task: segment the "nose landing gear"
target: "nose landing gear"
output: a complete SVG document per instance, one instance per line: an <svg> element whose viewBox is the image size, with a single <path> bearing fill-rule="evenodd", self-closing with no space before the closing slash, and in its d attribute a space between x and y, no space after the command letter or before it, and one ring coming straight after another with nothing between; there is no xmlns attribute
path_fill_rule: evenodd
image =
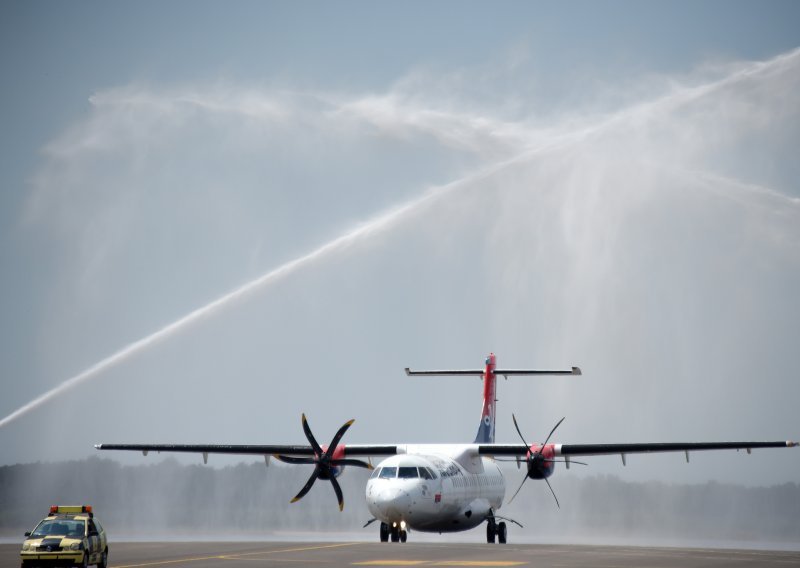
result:
<svg viewBox="0 0 800 568"><path fill-rule="evenodd" d="M388 542L391 538L391 542L400 542L405 543L407 540L407 531L399 525L395 525L391 527L386 523L381 522L379 532L381 542Z"/></svg>

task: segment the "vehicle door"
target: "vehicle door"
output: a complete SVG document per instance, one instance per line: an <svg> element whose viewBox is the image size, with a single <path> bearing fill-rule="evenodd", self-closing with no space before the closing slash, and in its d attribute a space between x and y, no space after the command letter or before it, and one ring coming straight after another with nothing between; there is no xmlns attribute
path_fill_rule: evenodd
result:
<svg viewBox="0 0 800 568"><path fill-rule="evenodd" d="M98 556L101 551L100 544L101 546L99 532L96 525L92 519L89 519L88 523L87 538L87 553L89 557L90 564L96 561Z"/></svg>

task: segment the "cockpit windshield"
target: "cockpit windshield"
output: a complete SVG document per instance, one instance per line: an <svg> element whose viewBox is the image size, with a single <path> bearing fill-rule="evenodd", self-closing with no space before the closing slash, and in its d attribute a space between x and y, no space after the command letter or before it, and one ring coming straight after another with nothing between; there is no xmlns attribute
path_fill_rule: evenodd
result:
<svg viewBox="0 0 800 568"><path fill-rule="evenodd" d="M398 478L406 479L410 479L419 477L418 470L417 472L417 467L405 466L400 466L398 473Z"/></svg>
<svg viewBox="0 0 800 568"><path fill-rule="evenodd" d="M430 480L436 479L436 473L428 467L403 466L397 467L387 467L379 468L373 473L372 478L389 479L399 478L400 479L413 479L420 478Z"/></svg>

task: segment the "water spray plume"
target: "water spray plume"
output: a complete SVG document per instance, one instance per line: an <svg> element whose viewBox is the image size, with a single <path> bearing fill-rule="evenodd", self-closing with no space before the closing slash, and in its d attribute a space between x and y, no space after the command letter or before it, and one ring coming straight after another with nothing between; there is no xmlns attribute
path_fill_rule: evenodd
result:
<svg viewBox="0 0 800 568"><path fill-rule="evenodd" d="M38 408L57 396L95 377L154 345L226 307L314 262L341 251L369 236L388 229L398 222L437 200L451 195L457 190L487 179L511 166L558 149L581 143L592 137L632 122L639 124L710 95L739 81L744 81L780 71L788 66L792 66L800 55L800 50L795 50L768 61L741 66L731 73L717 80L697 86L677 88L668 94L644 103L632 106L575 129L548 138L544 143L521 148L521 153L509 159L494 163L449 184L433 187L420 196L374 218L360 225L307 253L276 268L197 309L151 334L130 344L65 381L0 420L0 428ZM764 194L766 190L743 187L742 191ZM776 199L780 195L769 195Z"/></svg>
<svg viewBox="0 0 800 568"><path fill-rule="evenodd" d="M195 310L149 335L130 344L48 391L0 420L0 428L41 406L60 394L96 377L105 371L119 364L149 347L175 334L189 326L260 289L325 256L344 249L363 238L387 228L408 214L419 209L425 204L467 184L488 176L500 169L516 162L519 158L493 165L478 172L445 185L431 188L421 196L372 219L317 248L311 252L290 261L241 286L213 301Z"/></svg>

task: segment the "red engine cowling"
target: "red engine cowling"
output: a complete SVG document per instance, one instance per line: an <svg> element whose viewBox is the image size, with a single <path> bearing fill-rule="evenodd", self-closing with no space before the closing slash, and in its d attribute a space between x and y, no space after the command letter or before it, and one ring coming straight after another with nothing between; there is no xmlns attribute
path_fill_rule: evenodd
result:
<svg viewBox="0 0 800 568"><path fill-rule="evenodd" d="M536 445L532 445L526 457L527 467L527 476L532 479L544 479L548 478L554 473L555 467L555 450L553 444L548 444L543 447Z"/></svg>

